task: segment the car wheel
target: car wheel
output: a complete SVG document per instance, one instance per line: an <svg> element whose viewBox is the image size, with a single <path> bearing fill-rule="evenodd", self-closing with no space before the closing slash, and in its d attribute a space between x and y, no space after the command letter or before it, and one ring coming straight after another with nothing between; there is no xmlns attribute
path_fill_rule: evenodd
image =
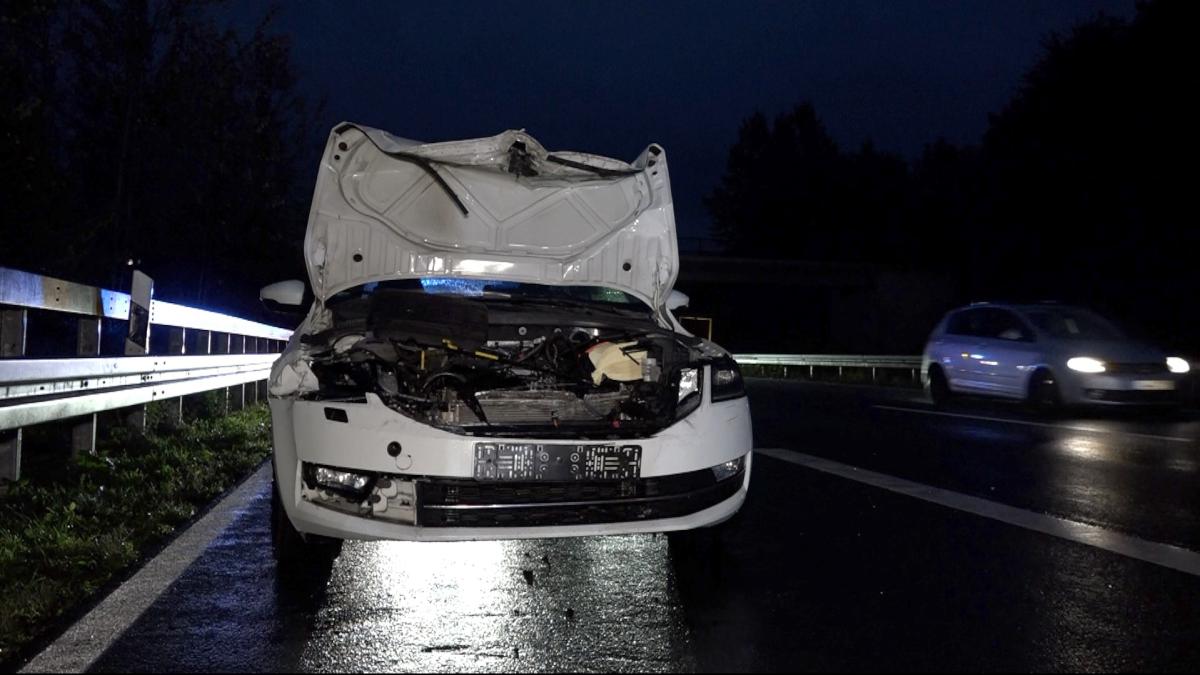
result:
<svg viewBox="0 0 1200 675"><path fill-rule="evenodd" d="M1026 401L1029 408L1036 413L1043 414L1053 412L1061 407L1061 398L1057 380L1049 370L1041 369L1034 373L1030 380Z"/></svg>
<svg viewBox="0 0 1200 675"><path fill-rule="evenodd" d="M948 385L948 383L943 371L939 366L935 365L930 367L929 372L929 393L933 403L937 406L942 406L948 403L952 397L952 393Z"/></svg>
<svg viewBox="0 0 1200 675"><path fill-rule="evenodd" d="M283 505L277 484L273 479L272 484L271 526L273 554L280 567L295 568L307 565L318 565L332 560L340 552L341 540L311 535L307 536L301 534L292 524Z"/></svg>

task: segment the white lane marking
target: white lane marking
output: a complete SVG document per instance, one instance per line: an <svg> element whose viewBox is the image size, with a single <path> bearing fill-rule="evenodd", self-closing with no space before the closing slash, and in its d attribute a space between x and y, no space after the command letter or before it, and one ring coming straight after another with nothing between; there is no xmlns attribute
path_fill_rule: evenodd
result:
<svg viewBox="0 0 1200 675"><path fill-rule="evenodd" d="M1006 418L927 410L906 407L875 404L873 408L920 414L954 417L1023 425L1061 429L1082 432L1098 434L1115 434L1159 440L1187 443L1196 442L1191 438L1150 434L1075 425L1056 424Z"/></svg>
<svg viewBox="0 0 1200 675"><path fill-rule="evenodd" d="M1098 526L1026 510L955 492L801 453L782 449L754 449L755 454L760 454L805 467L975 515L991 519L1183 572L1195 576L1200 576L1200 553L1172 545L1149 541Z"/></svg>
<svg viewBox="0 0 1200 675"><path fill-rule="evenodd" d="M25 673L56 672L83 672L89 669L99 656L125 632L142 614L204 551L212 540L232 522L253 495L261 492L271 479L271 465L268 461L232 492L152 559L55 641L32 659L20 672Z"/></svg>

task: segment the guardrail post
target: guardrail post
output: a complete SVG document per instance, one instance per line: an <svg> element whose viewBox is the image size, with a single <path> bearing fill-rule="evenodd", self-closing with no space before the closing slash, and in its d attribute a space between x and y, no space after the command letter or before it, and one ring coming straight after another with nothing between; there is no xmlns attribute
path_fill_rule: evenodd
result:
<svg viewBox="0 0 1200 675"><path fill-rule="evenodd" d="M255 383L257 402L261 403L265 403L267 399L267 380L263 379ZM272 340L265 338L256 338L257 353L271 353Z"/></svg>
<svg viewBox="0 0 1200 675"><path fill-rule="evenodd" d="M0 309L0 358L20 357L25 354L28 318L28 311L24 309ZM0 432L0 485L6 480L15 481L20 479L23 430L19 428Z"/></svg>
<svg viewBox="0 0 1200 675"><path fill-rule="evenodd" d="M871 371L871 378L873 383L877 382L876 377L876 368L872 366Z"/></svg>
<svg viewBox="0 0 1200 675"><path fill-rule="evenodd" d="M250 382L245 385L247 389L247 396L250 404L256 404L259 402L258 389L258 382ZM260 351L259 346L259 338L246 336L246 353L257 353Z"/></svg>
<svg viewBox="0 0 1200 675"><path fill-rule="evenodd" d="M208 330L198 329L193 329L190 333L193 339L192 353L199 355L209 355L213 353L212 342L212 332ZM203 399L204 394L185 397L185 401L184 412L193 415L196 409L195 401ZM191 404L186 404L187 399L194 402Z"/></svg>
<svg viewBox="0 0 1200 675"><path fill-rule="evenodd" d="M233 410L242 410L245 406L245 384L229 387L230 397L229 409ZM239 354L244 354L246 351L246 340L245 336L239 335L230 335L230 353Z"/></svg>
<svg viewBox="0 0 1200 675"><path fill-rule="evenodd" d="M169 355L184 355L187 351L186 346L187 332L187 328L173 328L168 329L168 344L167 351ZM169 406L169 420L170 424L177 426L181 425L183 420L183 396L168 402L164 402L164 405Z"/></svg>
<svg viewBox="0 0 1200 675"><path fill-rule="evenodd" d="M76 458L84 454L95 454L97 427L97 415L93 413L82 417L72 428L71 457ZM99 318L84 317L78 320L77 335L77 354L82 357L92 357L100 355L101 322Z"/></svg>
<svg viewBox="0 0 1200 675"><path fill-rule="evenodd" d="M231 348L232 336L227 333L215 333L211 339L211 353L216 354L227 354L231 353ZM229 387L219 390L223 398L220 405L222 415L227 414L230 409L233 387Z"/></svg>

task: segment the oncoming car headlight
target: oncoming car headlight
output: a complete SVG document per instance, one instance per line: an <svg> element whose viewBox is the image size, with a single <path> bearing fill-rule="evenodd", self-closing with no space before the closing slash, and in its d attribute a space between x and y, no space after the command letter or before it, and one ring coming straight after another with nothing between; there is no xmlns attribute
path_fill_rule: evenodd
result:
<svg viewBox="0 0 1200 675"><path fill-rule="evenodd" d="M1190 372L1190 365L1188 361L1180 357L1168 357L1165 361L1170 372L1182 374Z"/></svg>
<svg viewBox="0 0 1200 675"><path fill-rule="evenodd" d="M1076 357L1068 360L1067 363L1069 369L1084 373L1100 373L1105 372L1106 368L1103 362L1093 358L1087 357Z"/></svg>
<svg viewBox="0 0 1200 675"><path fill-rule="evenodd" d="M714 402L729 400L745 396L744 383L738 365L731 359L723 359L712 364L711 369L712 374L711 399Z"/></svg>

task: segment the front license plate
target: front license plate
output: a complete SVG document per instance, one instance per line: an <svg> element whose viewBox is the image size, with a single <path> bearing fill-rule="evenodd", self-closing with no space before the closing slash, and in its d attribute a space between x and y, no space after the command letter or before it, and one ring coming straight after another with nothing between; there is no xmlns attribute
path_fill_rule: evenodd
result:
<svg viewBox="0 0 1200 675"><path fill-rule="evenodd" d="M636 445L548 444L478 443L475 447L475 478L480 480L521 481L625 480L639 477L642 448Z"/></svg>
<svg viewBox="0 0 1200 675"><path fill-rule="evenodd" d="M1168 380L1135 380L1133 383L1133 389L1143 391L1154 391L1175 390L1175 382Z"/></svg>

